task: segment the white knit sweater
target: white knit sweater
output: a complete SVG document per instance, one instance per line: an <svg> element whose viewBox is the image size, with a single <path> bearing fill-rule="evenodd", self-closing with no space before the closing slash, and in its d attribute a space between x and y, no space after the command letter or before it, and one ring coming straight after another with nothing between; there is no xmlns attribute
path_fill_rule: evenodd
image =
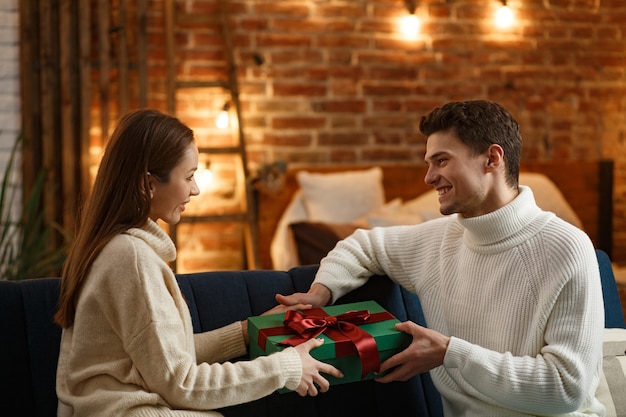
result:
<svg viewBox="0 0 626 417"><path fill-rule="evenodd" d="M283 386L295 390L301 378L301 364L299 356L293 348L251 361L218 363L246 353L240 322L210 332L194 335L189 311L172 272L165 262L175 259L176 252L172 241L151 219L144 227L116 236L102 251L94 263L80 295L74 326L63 331L57 374L57 392L59 399L59 417L74 416L216 416L220 414L211 410L260 398Z"/></svg>
<svg viewBox="0 0 626 417"><path fill-rule="evenodd" d="M315 282L325 285L332 291L333 300L361 285L371 274L384 274L419 296L428 326L452 338L442 365L432 370L431 375L443 399L444 411L447 416L453 416L604 415L604 408L594 397L600 376L603 322L603 302L599 270L592 243L585 233L537 206L530 188L520 186L521 192L513 202L494 212L474 218L465 219L455 215L417 225L359 230L342 242L323 260Z"/></svg>

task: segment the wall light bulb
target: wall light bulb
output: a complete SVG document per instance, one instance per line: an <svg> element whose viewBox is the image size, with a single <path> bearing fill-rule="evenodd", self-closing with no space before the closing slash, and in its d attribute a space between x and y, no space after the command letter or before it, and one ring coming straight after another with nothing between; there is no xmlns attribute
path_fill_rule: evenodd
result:
<svg viewBox="0 0 626 417"><path fill-rule="evenodd" d="M495 22L496 26L502 29L508 28L513 25L515 19L514 14L511 8L507 5L503 5L496 11Z"/></svg>
<svg viewBox="0 0 626 417"><path fill-rule="evenodd" d="M205 191L208 189L213 178L213 174L210 168L210 164L201 162L198 164L198 168L196 172L196 178L197 184L201 192Z"/></svg>
<svg viewBox="0 0 626 417"><path fill-rule="evenodd" d="M224 129L228 127L229 127L230 121L229 109L229 105L227 102L223 107L218 116L215 123L217 128Z"/></svg>
<svg viewBox="0 0 626 417"><path fill-rule="evenodd" d="M419 33L421 24L419 18L414 14L410 14L401 18L400 25L400 29L403 35L408 38L412 39L417 37L418 33Z"/></svg>

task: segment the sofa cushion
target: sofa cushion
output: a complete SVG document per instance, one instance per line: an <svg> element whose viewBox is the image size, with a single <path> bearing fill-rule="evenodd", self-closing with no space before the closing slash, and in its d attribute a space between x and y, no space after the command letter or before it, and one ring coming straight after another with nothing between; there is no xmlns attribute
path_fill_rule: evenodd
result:
<svg viewBox="0 0 626 417"><path fill-rule="evenodd" d="M608 255L604 252L600 250L596 250L596 254L599 266L602 283L602 287L605 315L605 328L626 328L626 324L619 295L611 261Z"/></svg>
<svg viewBox="0 0 626 417"><path fill-rule="evenodd" d="M3 415L12 416L35 416L32 377L30 371L30 360L28 350L27 327L23 304L23 300L19 283L10 281L0 281L0 329L0 333L3 340L0 344L0 357L3 361L1 379L5 382L0 390L0 407Z"/></svg>
<svg viewBox="0 0 626 417"><path fill-rule="evenodd" d="M356 230L356 226L349 224L338 224L318 222L299 222L288 225L292 232L299 260L302 265L308 265L319 264L322 259L334 248L338 241L343 239L351 234Z"/></svg>
<svg viewBox="0 0 626 417"><path fill-rule="evenodd" d="M43 278L43 279L23 281L22 291L25 307L25 315L28 325L27 336L29 340L29 348L31 372L46 383L34 384L33 391L36 407L36 417L47 415L39 409L40 406L44 410L57 407L56 386L56 370L60 347L62 329L54 323L54 315L56 311L61 279L55 278Z"/></svg>
<svg viewBox="0 0 626 417"><path fill-rule="evenodd" d="M289 294L295 292L292 279L286 272L278 271L219 271L176 275L179 285L189 307L195 332L201 332L215 329L239 320L243 320L250 316L261 314L276 305L274 295L278 293Z"/></svg>
<svg viewBox="0 0 626 417"><path fill-rule="evenodd" d="M5 384L0 393L1 414L9 416L48 417L52 409L56 415L57 400L55 388L56 370L62 329L53 323L58 297L60 280L56 278L44 278L14 282L0 281L0 317L9 319L0 320L0 332L4 340L11 340L11 343L0 343L0 357L12 359L5 360L3 366L8 366L3 372L11 384Z"/></svg>

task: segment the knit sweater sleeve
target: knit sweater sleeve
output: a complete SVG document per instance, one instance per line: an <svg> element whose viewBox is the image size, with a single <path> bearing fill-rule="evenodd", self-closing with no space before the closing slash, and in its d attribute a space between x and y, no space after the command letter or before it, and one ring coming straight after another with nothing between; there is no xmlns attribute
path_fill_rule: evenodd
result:
<svg viewBox="0 0 626 417"><path fill-rule="evenodd" d="M415 226L378 227L370 230L358 229L349 237L339 242L334 249L320 262L320 266L314 282L324 285L332 292L332 303L342 296L365 284L372 275L385 275L414 292L413 286L409 277L418 273L424 268L431 268L435 265L429 261L436 254L441 238L441 229L437 227L441 220L435 220Z"/></svg>
<svg viewBox="0 0 626 417"><path fill-rule="evenodd" d="M293 348L268 356L249 361L217 363L197 362L194 338L187 306L181 296L172 273L166 264L146 245L136 239L117 239L115 246L108 247L106 256L117 261L106 263L106 271L101 271L108 278L102 281L115 296L106 298L105 314L116 334L122 339L132 367L127 378L145 390L159 395L171 408L209 410L251 401L270 394L280 388L296 389L301 377L301 364L299 355ZM235 324L200 337L206 341L212 338L225 337L224 341L213 342L213 346L227 346L227 356L241 352L241 328ZM213 352L201 351L201 357L209 359L220 359L213 347Z"/></svg>
<svg viewBox="0 0 626 417"><path fill-rule="evenodd" d="M195 347L198 363L206 362L210 363L221 362L242 356L248 352L242 334L242 326L240 321L227 325L221 328L201 333L194 334Z"/></svg>

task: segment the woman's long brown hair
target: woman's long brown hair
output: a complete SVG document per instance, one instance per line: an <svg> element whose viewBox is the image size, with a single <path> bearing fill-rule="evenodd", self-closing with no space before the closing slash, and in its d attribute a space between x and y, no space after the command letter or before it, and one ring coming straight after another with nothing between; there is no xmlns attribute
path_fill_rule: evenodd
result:
<svg viewBox="0 0 626 417"><path fill-rule="evenodd" d="M77 235L71 248L63 269L58 309L54 318L56 323L64 328L72 326L74 322L79 295L93 263L105 245L115 236L131 228L142 226L147 220L150 212L151 202L148 179L148 172L160 182L168 182L171 171L181 160L186 149L193 140L193 132L177 119L152 109L134 110L122 117L107 144L94 184L93 189L82 210Z"/></svg>

